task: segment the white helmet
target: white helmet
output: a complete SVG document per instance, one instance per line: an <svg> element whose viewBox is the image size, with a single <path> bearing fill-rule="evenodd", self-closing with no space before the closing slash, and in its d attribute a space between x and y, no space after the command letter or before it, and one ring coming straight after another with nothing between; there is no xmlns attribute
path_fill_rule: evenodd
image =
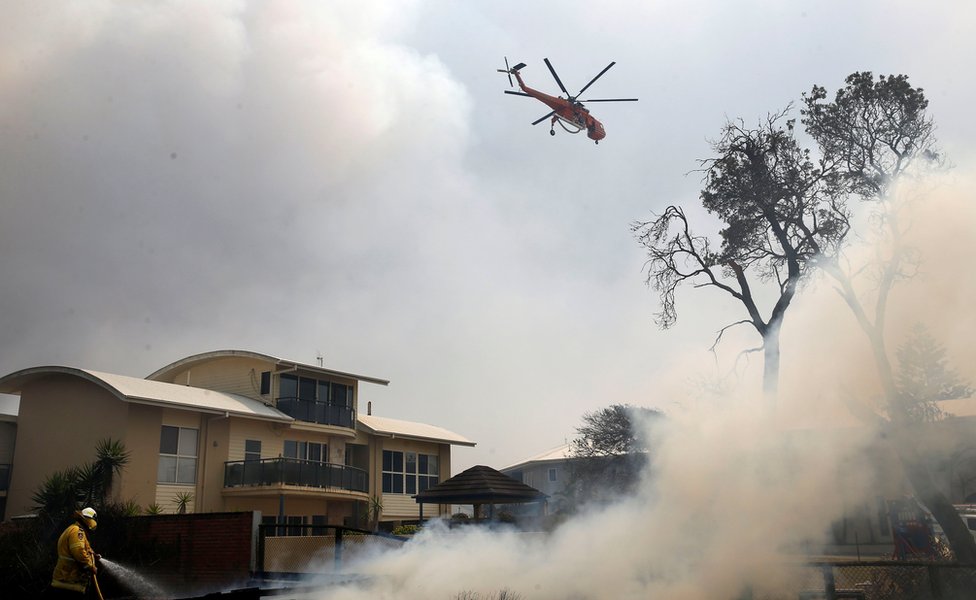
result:
<svg viewBox="0 0 976 600"><path fill-rule="evenodd" d="M81 510L81 516L91 519L97 519L96 511L91 507L87 507Z"/></svg>

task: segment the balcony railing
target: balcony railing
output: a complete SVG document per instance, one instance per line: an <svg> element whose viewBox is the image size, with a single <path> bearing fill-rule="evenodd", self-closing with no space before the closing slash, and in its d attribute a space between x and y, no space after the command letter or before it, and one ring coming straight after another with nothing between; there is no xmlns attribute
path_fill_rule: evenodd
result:
<svg viewBox="0 0 976 600"><path fill-rule="evenodd" d="M366 493L368 489L368 475L366 471L351 466L290 458L273 458L257 460L233 461L225 462L224 487L287 485L337 489Z"/></svg>
<svg viewBox="0 0 976 600"><path fill-rule="evenodd" d="M355 416L355 411L350 407L329 402L323 402L292 397L282 397L277 399L277 408L286 414L298 420L350 428L354 428Z"/></svg>

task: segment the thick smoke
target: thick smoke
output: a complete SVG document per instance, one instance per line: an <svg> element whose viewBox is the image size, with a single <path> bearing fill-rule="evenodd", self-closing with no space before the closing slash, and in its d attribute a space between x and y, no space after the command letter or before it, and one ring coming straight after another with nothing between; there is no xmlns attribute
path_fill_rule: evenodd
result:
<svg viewBox="0 0 976 600"><path fill-rule="evenodd" d="M776 567L792 563L800 549L819 548L832 520L841 514L845 498L840 494L824 492L838 486L838 464L857 448L852 444L837 445L833 439L815 441L790 436L771 418L765 417L763 404L726 397L698 410L669 414L666 425L649 432L657 441L653 470L637 495L599 511L572 519L549 536L471 529L462 532L433 528L409 543L404 549L355 567L356 572L374 577L363 589L324 590L323 598L450 598L468 590L486 597L505 588L531 599L600 598L654 598L697 599L734 597L748 585L774 587L785 574ZM857 497L868 491L870 479L860 479L863 489L847 488L846 497Z"/></svg>
<svg viewBox="0 0 976 600"><path fill-rule="evenodd" d="M602 510L574 518L548 536L472 529L461 532L432 527L400 550L356 566L356 571L373 577L361 587L323 590L323 597L345 600L363 598L450 598L466 592L486 597L507 589L527 599L604 598L658 598L698 600L735 597L745 589L768 590L789 589L796 564L826 547L831 524L852 508L905 492L898 469L879 469L868 450L877 443L871 421L851 410L852 402L878 409L879 390L870 351L848 310L826 278L810 282L784 326L783 374L780 398L774 406L747 391L759 389L758 364L748 368L738 381L738 393L708 395L685 388L686 398L647 434L655 441L653 465L638 494ZM976 216L964 181L928 181L922 186L903 187L897 194L902 222L908 226L904 242L920 251L919 272L896 287L890 307L891 345L896 345L914 322L921 322L946 344L953 362L969 359L960 340L971 339L973 324L967 300L972 297L972 278L965 277L967 260L974 255ZM865 239L851 248L848 257L854 265L877 257L876 240ZM678 390L678 383L661 382L665 389ZM867 281L863 293L870 298L871 282ZM675 377L687 382L688 372Z"/></svg>

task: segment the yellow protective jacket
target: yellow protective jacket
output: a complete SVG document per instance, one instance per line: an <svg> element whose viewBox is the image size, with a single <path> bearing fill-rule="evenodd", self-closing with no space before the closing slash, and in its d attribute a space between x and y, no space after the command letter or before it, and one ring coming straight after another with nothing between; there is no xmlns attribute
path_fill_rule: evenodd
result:
<svg viewBox="0 0 976 600"><path fill-rule="evenodd" d="M60 537L57 544L58 558L54 571L52 581L52 587L85 593L95 569L95 554L91 547L84 529L76 522L67 527Z"/></svg>

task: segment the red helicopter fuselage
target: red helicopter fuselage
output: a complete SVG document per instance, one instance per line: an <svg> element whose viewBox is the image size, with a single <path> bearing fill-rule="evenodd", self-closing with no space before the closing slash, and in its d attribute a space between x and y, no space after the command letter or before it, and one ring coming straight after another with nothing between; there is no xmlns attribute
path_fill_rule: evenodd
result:
<svg viewBox="0 0 976 600"><path fill-rule="evenodd" d="M518 70L512 70L521 90L526 94L549 106L553 111L552 123L555 124L557 119L570 127L574 128L574 132L586 128L588 138L598 142L607 136L604 127L584 106L574 104L564 98L549 95L531 88L524 84Z"/></svg>

